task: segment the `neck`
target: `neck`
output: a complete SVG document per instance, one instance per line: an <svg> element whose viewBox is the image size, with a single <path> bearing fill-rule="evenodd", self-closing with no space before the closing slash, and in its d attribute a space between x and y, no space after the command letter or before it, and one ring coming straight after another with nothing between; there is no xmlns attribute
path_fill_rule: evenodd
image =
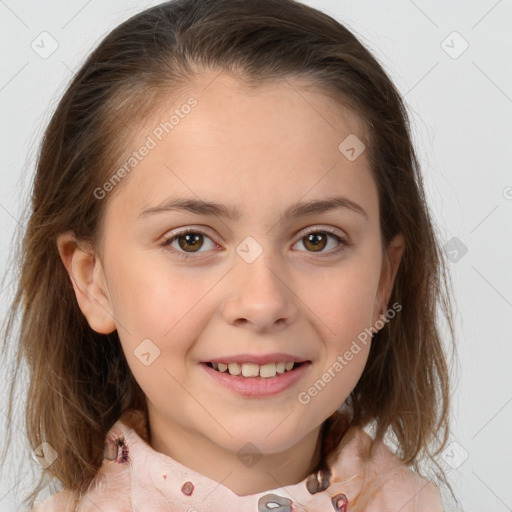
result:
<svg viewBox="0 0 512 512"><path fill-rule="evenodd" d="M166 423L156 412L156 416L150 414L149 443L154 450L167 455L183 465L222 484L239 496L245 496L299 483L309 476L321 462L321 425L309 433L296 444L283 452L268 454L261 454L256 450L253 454L245 446L242 450L244 455L240 457L240 452L233 452L225 449L200 434L189 429L182 429L179 425Z"/></svg>

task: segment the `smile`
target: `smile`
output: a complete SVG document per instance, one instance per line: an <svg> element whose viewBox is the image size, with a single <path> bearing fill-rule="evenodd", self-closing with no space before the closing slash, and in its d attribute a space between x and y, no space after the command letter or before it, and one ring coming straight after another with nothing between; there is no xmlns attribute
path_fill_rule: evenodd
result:
<svg viewBox="0 0 512 512"><path fill-rule="evenodd" d="M265 397L275 395L293 387L298 381L304 377L312 365L312 361L306 361L302 362L293 362L291 367L288 371L285 364L284 372L278 372L277 369L282 369L282 364L278 363L268 363L260 366L252 363L245 364L231 363L222 371L218 368L224 368L220 362L216 370L213 366L214 363L201 363L200 365L211 378L211 382L216 386L229 390L239 395L250 397ZM240 373L237 375L232 375L228 369L233 364L233 371L238 371L236 365L240 367ZM247 375L242 374L245 365ZM271 373L275 371L274 376L270 376ZM261 372L269 377L262 376ZM264 368L271 366L275 368Z"/></svg>
<svg viewBox="0 0 512 512"><path fill-rule="evenodd" d="M206 363L207 365L221 373L228 373L233 376L251 377L270 378L274 377L278 374L282 374L286 372L292 371L293 368L303 363L290 362L269 363L261 365L250 363Z"/></svg>

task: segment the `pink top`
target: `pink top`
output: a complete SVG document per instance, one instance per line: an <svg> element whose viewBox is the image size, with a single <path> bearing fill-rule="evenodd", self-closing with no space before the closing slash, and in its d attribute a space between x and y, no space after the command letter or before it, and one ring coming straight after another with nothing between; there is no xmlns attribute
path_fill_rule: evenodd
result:
<svg viewBox="0 0 512 512"><path fill-rule="evenodd" d="M441 496L437 487L419 476L406 466L381 441L370 458L369 450L371 438L362 428L351 427L343 438L329 465L332 475L328 487L323 490L314 485L316 478L311 475L299 483L241 497L223 485L185 466L166 455L156 451L148 444L148 434L144 414L140 411L131 410L125 412L106 435L105 456L101 467L86 493L74 505L70 490L64 490L35 505L31 512L282 512L443 512Z"/></svg>

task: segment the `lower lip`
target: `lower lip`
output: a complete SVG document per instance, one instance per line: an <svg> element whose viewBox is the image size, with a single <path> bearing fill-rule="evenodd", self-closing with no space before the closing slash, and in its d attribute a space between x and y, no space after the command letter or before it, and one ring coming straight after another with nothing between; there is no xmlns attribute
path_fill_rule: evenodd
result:
<svg viewBox="0 0 512 512"><path fill-rule="evenodd" d="M297 381L301 379L308 370L312 363L308 361L293 369L269 378L232 376L228 373L222 373L212 368L205 363L200 364L205 370L215 381L232 390L244 396L259 397L270 396L275 395L293 386Z"/></svg>

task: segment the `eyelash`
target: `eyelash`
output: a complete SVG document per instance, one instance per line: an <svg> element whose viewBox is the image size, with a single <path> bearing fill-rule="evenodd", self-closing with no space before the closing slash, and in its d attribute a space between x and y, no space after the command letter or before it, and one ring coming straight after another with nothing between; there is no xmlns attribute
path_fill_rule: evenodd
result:
<svg viewBox="0 0 512 512"><path fill-rule="evenodd" d="M334 230L327 228L322 230L314 229L308 231L297 241L301 240L310 234L324 233L329 235L336 239L340 245L329 253L328 256L311 254L313 258L321 258L334 256L336 255L350 245L345 239L336 234ZM207 234L199 229L189 228L175 234L171 237L165 239L161 245L167 248L173 243L173 241L182 236L189 234L199 234L211 239ZM194 258L196 253L188 253L172 248L170 248L177 256L183 259L187 259Z"/></svg>

